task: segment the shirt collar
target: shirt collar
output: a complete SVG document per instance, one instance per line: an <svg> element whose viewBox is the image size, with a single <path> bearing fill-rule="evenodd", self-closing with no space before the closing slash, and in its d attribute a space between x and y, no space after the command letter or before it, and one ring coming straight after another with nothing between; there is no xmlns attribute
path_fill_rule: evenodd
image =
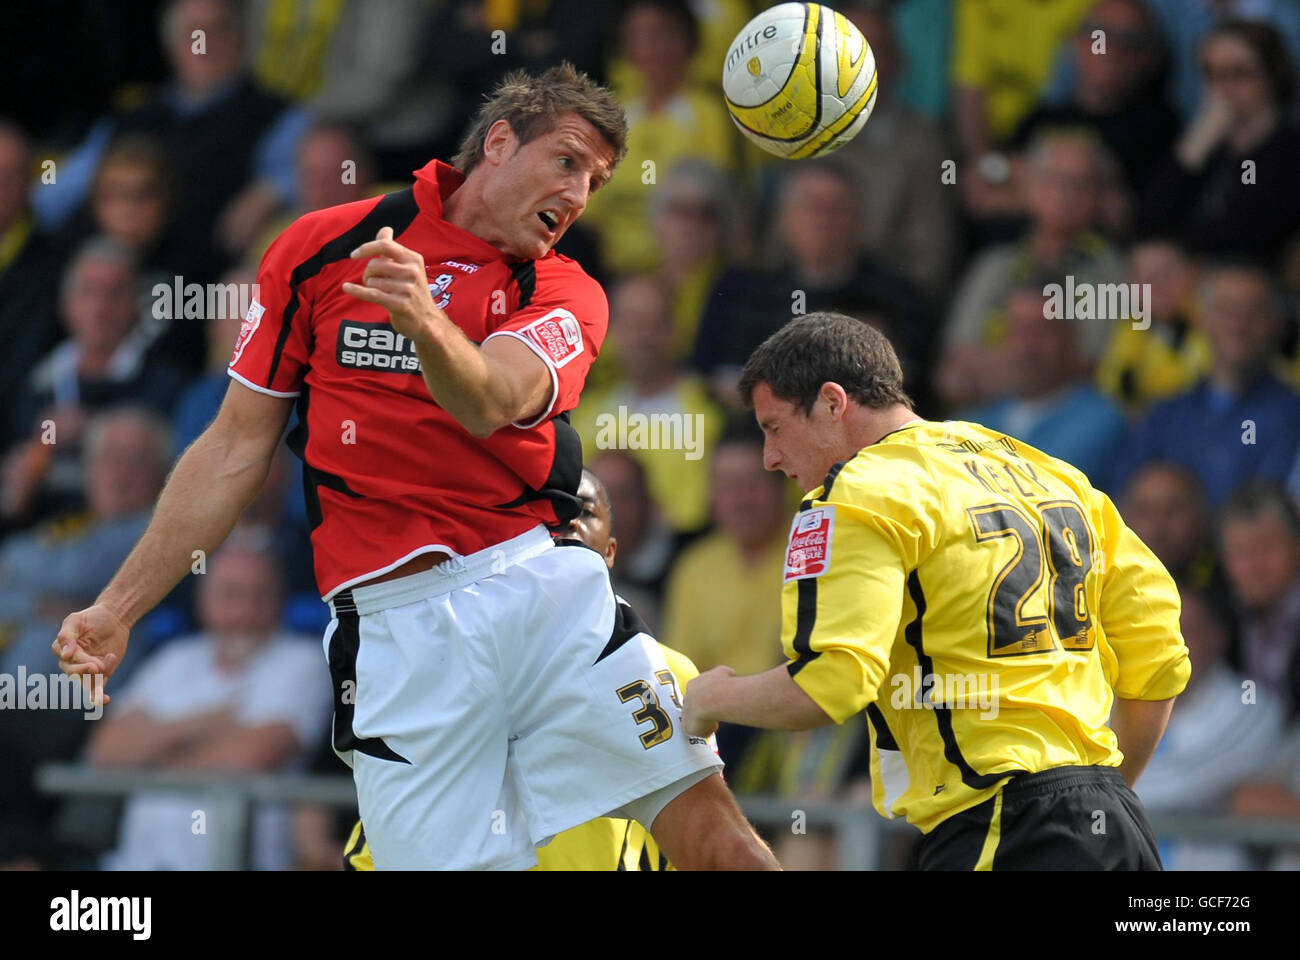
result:
<svg viewBox="0 0 1300 960"><path fill-rule="evenodd" d="M439 220L443 219L443 202L465 181L465 175L450 165L438 159L432 159L423 167L415 171L414 195L421 212Z"/></svg>
<svg viewBox="0 0 1300 960"><path fill-rule="evenodd" d="M465 182L466 175L456 168L438 159L433 159L423 167L414 171L415 181L413 188L415 200L421 213L446 229L458 232L471 253L485 260L499 259L515 263L519 258L508 255L484 239L449 222L444 218L443 207L447 198ZM553 248L544 256L551 257L554 253Z"/></svg>

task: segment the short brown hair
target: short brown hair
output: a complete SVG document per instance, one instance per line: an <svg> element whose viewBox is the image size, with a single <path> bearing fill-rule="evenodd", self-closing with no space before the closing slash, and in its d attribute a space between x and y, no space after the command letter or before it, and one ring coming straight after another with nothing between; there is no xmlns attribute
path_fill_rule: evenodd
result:
<svg viewBox="0 0 1300 960"><path fill-rule="evenodd" d="M626 154L627 122L622 108L611 91L595 82L567 61L536 76L520 70L509 73L487 97L463 138L452 165L467 175L482 159L487 131L499 120L506 120L522 145L553 130L559 117L567 113L576 113L591 124L614 151L614 167Z"/></svg>
<svg viewBox="0 0 1300 960"><path fill-rule="evenodd" d="M869 408L882 409L898 403L913 409L913 402L904 391L902 370L897 354L887 338L868 323L835 312L816 312L790 321L756 348L744 366L738 388L746 407L752 408L753 390L764 382L777 398L795 404L806 415L810 414L823 384L829 381L838 383L853 400Z"/></svg>

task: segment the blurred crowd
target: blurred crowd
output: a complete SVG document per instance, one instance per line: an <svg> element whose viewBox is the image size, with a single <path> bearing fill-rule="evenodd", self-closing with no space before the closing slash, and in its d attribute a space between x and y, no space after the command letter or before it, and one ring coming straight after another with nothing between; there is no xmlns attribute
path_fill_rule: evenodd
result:
<svg viewBox="0 0 1300 960"><path fill-rule="evenodd" d="M748 353L794 314L834 308L890 335L922 416L983 422L1075 464L1118 502L1124 516L1180 583L1194 675L1138 791L1150 809L1300 819L1300 116L1296 108L1300 5L1288 0L850 0L833 4L868 37L879 73L879 98L861 135L821 161L778 162L742 139L727 116L719 75L729 40L763 4L739 0L143 0L122 11L86 0L53 0L24 10L5 38L0 133L0 674L55 672L49 646L64 615L91 602L140 534L171 461L210 421L227 386L226 366L247 299L194 304L174 295L192 284L248 288L268 243L299 214L400 188L431 157L450 158L479 99L505 72L568 60L614 87L631 120L628 157L559 246L606 285L610 333L574 419L590 466L608 488L618 542L615 585L665 642L707 668L762 671L780 658L780 571L796 490L764 467L762 439L733 390ZM138 795L119 808L40 795L30 781L39 762L241 771L344 771L328 749L329 691L318 639L329 616L313 585L298 462L286 453L227 543L136 629L104 719L86 722L78 711L0 711L0 864L184 868L210 863L212 839L193 829L194 798ZM856 722L792 736L724 728L719 737L733 789L810 800L861 800L868 773L865 728ZM336 824L325 810L261 810L254 848L258 867L337 867ZM1287 852L1164 840L1167 866L1281 866L1298 860ZM691 450L611 443L601 425L621 413L693 424ZM791 866L832 863L825 837L785 838L776 851Z"/></svg>

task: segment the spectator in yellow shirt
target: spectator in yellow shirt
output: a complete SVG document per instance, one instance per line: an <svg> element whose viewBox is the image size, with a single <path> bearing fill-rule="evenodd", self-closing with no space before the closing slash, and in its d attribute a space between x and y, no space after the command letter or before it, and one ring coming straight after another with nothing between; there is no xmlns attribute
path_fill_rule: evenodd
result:
<svg viewBox="0 0 1300 960"><path fill-rule="evenodd" d="M620 359L624 377L607 388L586 391L571 420L589 456L606 449L627 449L644 467L651 497L672 530L686 533L706 526L709 512L709 465L712 448L723 428L723 414L710 398L703 378L687 373L671 349L674 331L670 293L665 283L658 278L642 275L621 280L611 291L610 339Z"/></svg>
<svg viewBox="0 0 1300 960"><path fill-rule="evenodd" d="M1210 345L1195 323L1197 267L1180 244L1172 239L1152 239L1136 244L1129 255L1129 276L1146 302L1146 319L1123 318L1115 325L1097 370L1098 387L1131 413L1141 410L1151 403L1187 389L1207 371L1210 358Z"/></svg>
<svg viewBox="0 0 1300 960"><path fill-rule="evenodd" d="M749 424L734 426L720 439L713 458L712 497L715 532L697 541L685 550L670 573L666 594L664 641L692 659L702 671L726 663L742 674L765 671L780 659L781 607L779 589L791 507L784 478L763 469L763 439Z"/></svg>
<svg viewBox="0 0 1300 960"><path fill-rule="evenodd" d="M622 47L625 57L642 79L642 94L625 104L629 130L627 156L610 182L591 199L584 221L599 233L605 266L614 273L641 272L657 268L659 255L650 226L649 205L656 185L680 160L697 157L727 170L735 165L736 133L717 90L692 87L688 81L689 62L698 44L698 24L685 0L634 0L622 20Z"/></svg>

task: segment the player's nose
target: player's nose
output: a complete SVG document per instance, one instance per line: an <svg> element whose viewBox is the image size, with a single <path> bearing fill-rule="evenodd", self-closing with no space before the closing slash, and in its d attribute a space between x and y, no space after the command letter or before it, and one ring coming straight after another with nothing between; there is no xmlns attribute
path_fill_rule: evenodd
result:
<svg viewBox="0 0 1300 960"><path fill-rule="evenodd" d="M777 471L780 467L781 459L779 453L769 441L764 443L763 460L765 469L769 471Z"/></svg>
<svg viewBox="0 0 1300 960"><path fill-rule="evenodd" d="M572 179L566 183L565 187L561 194L561 198L566 206L566 216L572 218L579 216L585 209L590 194L589 185L585 176L578 179Z"/></svg>

